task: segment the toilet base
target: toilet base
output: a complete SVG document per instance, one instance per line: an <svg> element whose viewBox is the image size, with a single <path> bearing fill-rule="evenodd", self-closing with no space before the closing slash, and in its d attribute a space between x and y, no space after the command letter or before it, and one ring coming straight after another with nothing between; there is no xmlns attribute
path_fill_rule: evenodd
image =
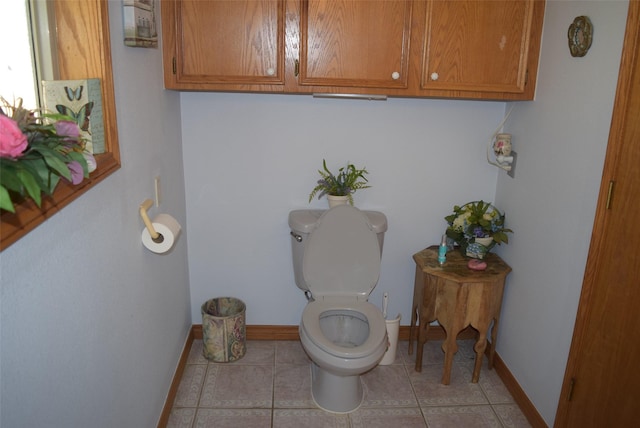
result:
<svg viewBox="0 0 640 428"><path fill-rule="evenodd" d="M359 408L363 400L363 390L360 375L346 376L339 376L331 373L321 368L316 364L312 362L312 397L316 404L323 410L334 413L349 413Z"/></svg>

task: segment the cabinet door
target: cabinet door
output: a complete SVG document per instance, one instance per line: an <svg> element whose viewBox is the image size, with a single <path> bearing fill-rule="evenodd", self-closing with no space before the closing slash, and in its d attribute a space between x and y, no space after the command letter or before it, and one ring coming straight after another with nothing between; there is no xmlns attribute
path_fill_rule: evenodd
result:
<svg viewBox="0 0 640 428"><path fill-rule="evenodd" d="M408 54L411 26L411 2L403 0L368 1L340 0L302 0L300 15L300 61L298 85L345 87L402 88L407 87L408 69Z"/></svg>
<svg viewBox="0 0 640 428"><path fill-rule="evenodd" d="M520 93L524 92L527 75L527 62L531 33L535 0L511 0L505 1L477 0L444 1L430 0L427 6L425 39L423 45L423 59L421 81L421 89Z"/></svg>
<svg viewBox="0 0 640 428"><path fill-rule="evenodd" d="M225 85L230 89L252 90L245 85L284 85L284 0L177 0L163 2L163 33L169 46L165 50L165 84L169 87L179 89L225 89Z"/></svg>

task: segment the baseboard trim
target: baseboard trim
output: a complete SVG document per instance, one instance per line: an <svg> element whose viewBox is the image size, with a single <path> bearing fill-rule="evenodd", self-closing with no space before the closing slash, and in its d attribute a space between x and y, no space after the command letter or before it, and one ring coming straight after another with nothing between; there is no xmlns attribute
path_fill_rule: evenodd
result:
<svg viewBox="0 0 640 428"><path fill-rule="evenodd" d="M247 340L299 340L298 326L266 325L246 325L246 336ZM444 329L440 326L430 326L427 336L427 340L444 340L446 336ZM470 327L463 330L458 334L457 338L462 340L466 339L475 338L476 332ZM400 326L398 340L409 340L410 326ZM195 339L202 339L202 324L195 324L191 327Z"/></svg>
<svg viewBox="0 0 640 428"><path fill-rule="evenodd" d="M494 358L494 369L533 428L547 428L546 423L497 352ZM202 324L193 324L190 330L183 350L158 424L158 428L163 428L167 425L173 403L178 390L179 382L185 369L190 349L194 340L201 340L203 336ZM298 326L262 325L246 325L246 340L299 340ZM427 340L444 340L446 336L444 329L440 326L431 326L428 331ZM469 327L463 330L458 334L457 338L462 340L476 338L476 331ZM400 326L399 340L410 340L410 326Z"/></svg>
<svg viewBox="0 0 640 428"><path fill-rule="evenodd" d="M188 356L192 347L193 342L195 339L194 326L192 326L189 331L181 354L176 369L175 373L170 386L169 391L160 416L157 427L160 428L165 428L168 423L172 407L176 397L180 381L182 377L187 364ZM202 336L200 328L200 339Z"/></svg>
<svg viewBox="0 0 640 428"><path fill-rule="evenodd" d="M542 417L519 384L497 352L495 352L493 367L497 374L500 378L529 422L533 428L548 428L548 426Z"/></svg>

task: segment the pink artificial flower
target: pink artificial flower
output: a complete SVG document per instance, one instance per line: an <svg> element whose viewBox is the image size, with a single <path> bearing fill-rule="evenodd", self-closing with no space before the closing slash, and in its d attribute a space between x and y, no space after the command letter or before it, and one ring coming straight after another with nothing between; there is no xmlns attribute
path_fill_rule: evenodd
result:
<svg viewBox="0 0 640 428"><path fill-rule="evenodd" d="M72 179L71 181L73 185L79 184L83 181L84 177L84 171L82 166L79 162L75 161L70 161L67 165L71 174Z"/></svg>
<svg viewBox="0 0 640 428"><path fill-rule="evenodd" d="M80 135L80 129L76 122L71 121L61 120L54 123L57 135L64 137L68 137L70 138L77 139Z"/></svg>
<svg viewBox="0 0 640 428"><path fill-rule="evenodd" d="M0 157L17 158L25 151L28 145L28 141L26 135L22 133L17 123L12 119L7 116L0 114Z"/></svg>

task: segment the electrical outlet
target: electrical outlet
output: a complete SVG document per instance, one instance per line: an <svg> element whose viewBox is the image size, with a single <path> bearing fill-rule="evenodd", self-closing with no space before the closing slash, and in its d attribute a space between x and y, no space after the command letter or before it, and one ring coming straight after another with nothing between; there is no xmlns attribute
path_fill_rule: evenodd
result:
<svg viewBox="0 0 640 428"><path fill-rule="evenodd" d="M157 207L160 205L161 201L161 193L160 180L160 176L156 176L154 179L155 197L155 206Z"/></svg>
<svg viewBox="0 0 640 428"><path fill-rule="evenodd" d="M513 160L510 165L511 167L511 169L507 172L510 177L514 178L515 174L515 170L517 158L517 153L514 151L513 150L510 154L513 158Z"/></svg>

